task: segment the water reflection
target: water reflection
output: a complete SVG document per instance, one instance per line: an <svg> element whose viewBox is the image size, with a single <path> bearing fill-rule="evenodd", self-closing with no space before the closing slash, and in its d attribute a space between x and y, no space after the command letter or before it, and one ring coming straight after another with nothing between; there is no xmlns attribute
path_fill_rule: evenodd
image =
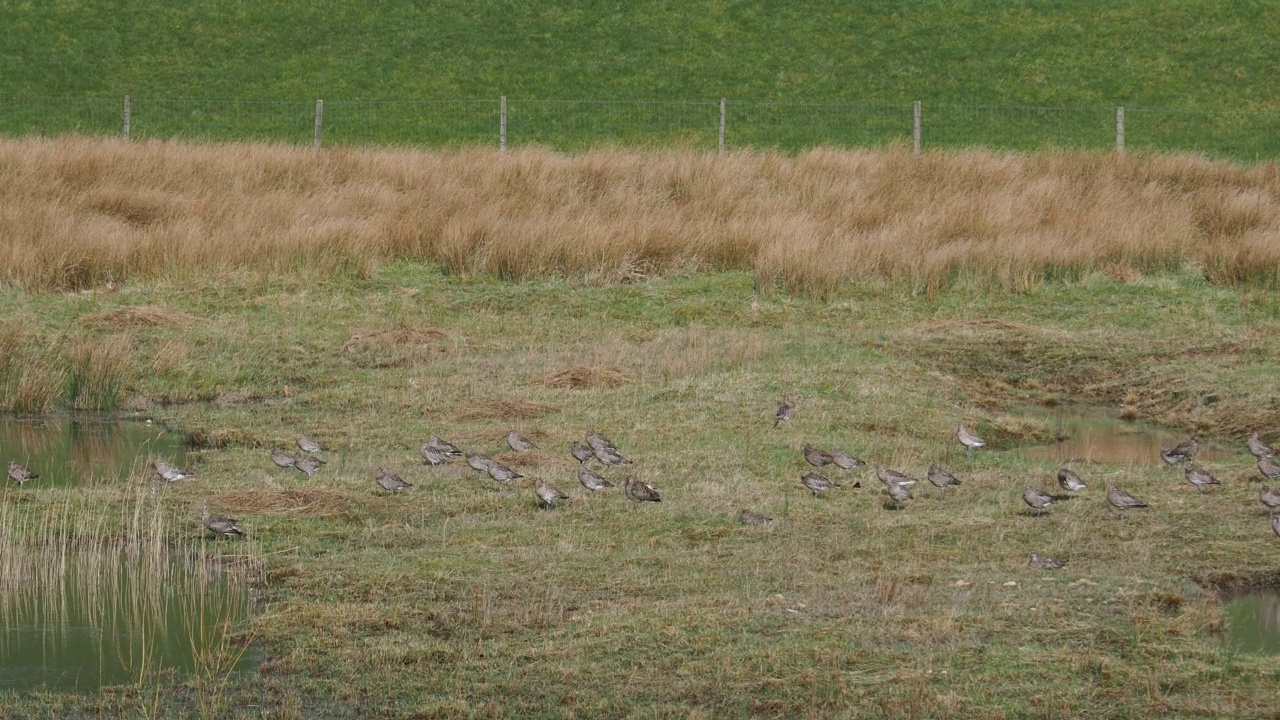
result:
<svg viewBox="0 0 1280 720"><path fill-rule="evenodd" d="M1060 442L1027 448L1026 452L1033 457L1059 464L1080 460L1134 466L1163 464L1159 452L1162 445L1173 446L1189 437L1186 431L1138 421L1127 421L1120 418L1116 409L1074 406L1042 407L1036 406L1016 409L1019 415L1042 419L1052 427L1056 435L1064 439ZM1234 454L1228 449L1202 438L1197 462L1231 458Z"/></svg>
<svg viewBox="0 0 1280 720"><path fill-rule="evenodd" d="M1228 602L1225 609L1228 620L1229 641L1232 646L1243 651L1270 654L1280 654L1280 591L1271 590L1244 594Z"/></svg>
<svg viewBox="0 0 1280 720"><path fill-rule="evenodd" d="M230 643L230 630L248 618L249 598L246 584L239 574L221 569L208 557L178 558L149 546L145 552L134 549L111 552L102 547L64 548L51 558L41 556L29 545L0 559L0 689L37 689L88 692L105 685L136 683L162 669L220 673L251 668L255 660Z"/></svg>
<svg viewBox="0 0 1280 720"><path fill-rule="evenodd" d="M182 437L159 426L102 418L83 417L31 418L0 418L0 468L9 458L31 467L41 478L27 484L26 488L79 485L91 480L111 482L125 479L133 469L142 467L150 457L159 457L184 467L188 465L188 450Z"/></svg>

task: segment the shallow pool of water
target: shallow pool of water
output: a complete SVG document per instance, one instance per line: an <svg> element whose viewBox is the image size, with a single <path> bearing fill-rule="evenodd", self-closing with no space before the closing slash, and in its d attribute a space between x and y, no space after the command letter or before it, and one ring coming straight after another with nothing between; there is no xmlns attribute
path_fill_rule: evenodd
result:
<svg viewBox="0 0 1280 720"><path fill-rule="evenodd" d="M59 416L51 418L0 418L0 472L11 459L27 466L41 477L25 484L24 489L80 485L90 482L116 482L127 478L132 471L143 468L152 456L187 468L189 450L183 437L156 425L115 419ZM4 474L0 474L5 486L12 490L17 486Z"/></svg>
<svg viewBox="0 0 1280 720"><path fill-rule="evenodd" d="M1134 466L1164 464L1159 453L1162 445L1173 446L1187 438L1189 434L1184 430L1160 426L1145 422L1120 419L1118 410L1111 408L1068 406L1046 407L1033 406L1016 409L1017 414L1042 420L1050 425L1061 441L1029 447L1025 451L1033 457L1059 464L1075 461L1089 461ZM1202 438L1200 450L1196 457L1197 462L1211 461L1232 458L1238 453L1233 449Z"/></svg>
<svg viewBox="0 0 1280 720"><path fill-rule="evenodd" d="M231 633L249 617L249 593L241 575L219 568L211 559L182 559L138 551L113 552L70 550L48 557L30 557L29 547L25 557L0 557L0 689L92 692L103 686L136 683L163 669L187 673L250 670L258 659L230 643Z"/></svg>
<svg viewBox="0 0 1280 720"><path fill-rule="evenodd" d="M1228 641L1232 647L1242 651L1269 654L1280 654L1280 591L1270 590L1245 593L1227 602L1225 609L1228 620Z"/></svg>

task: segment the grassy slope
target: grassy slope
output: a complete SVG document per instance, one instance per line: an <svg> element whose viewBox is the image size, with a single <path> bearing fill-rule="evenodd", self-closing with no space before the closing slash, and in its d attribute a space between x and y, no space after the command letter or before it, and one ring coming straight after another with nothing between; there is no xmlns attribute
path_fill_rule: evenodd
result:
<svg viewBox="0 0 1280 720"><path fill-rule="evenodd" d="M253 625L267 659L261 675L236 679L228 698L283 716L636 714L668 717L708 709L717 715L1056 716L1253 715L1280 677L1280 661L1222 650L1220 607L1190 580L1216 572L1274 574L1274 550L1248 455L1213 465L1225 487L1200 497L1170 468L1089 467L1081 471L1094 487L1039 519L1022 514L1021 486L1048 486L1053 468L1004 449L1052 431L1003 414L1017 398L1069 392L1103 401L1119 386L1133 405L1232 443L1238 417L1271 418L1275 397L1250 385L1275 371L1280 311L1271 295L1208 287L1191 275L1120 285L1099 276L1012 296L949 290L928 301L881 287L853 286L826 301L754 293L745 274L693 275L624 286L574 288L563 281L504 283L444 277L430 267L396 263L367 280L305 280L254 273L180 284L144 283L105 293L38 295L9 292L0 299L5 315L39 336L130 337L139 373L127 383L131 404L228 447L204 452L193 483L163 489L178 532L197 532L189 509L203 499L246 520L267 560L266 606ZM800 446L806 442L843 445L872 461L920 472L933 459L949 464L967 483L944 502L925 489L901 512L888 511L874 478L818 501L799 488ZM546 451L510 460L576 496L566 509L538 511L527 488L497 493L462 468L431 473L417 464L415 445L432 432L495 453L510 426L532 435ZM564 447L591 427L605 431L638 460L634 469L666 492L664 503L634 509L616 492L583 499ZM330 463L311 484L274 469L265 452L303 430L334 445ZM74 318L140 303L187 311L208 324L114 329ZM576 365L618 368L629 380L618 388L543 387L536 379ZM397 327L436 327L444 337L401 346L388 339L343 353L352 336ZM1100 496L1103 481L1117 481L1155 506L1118 522ZM966 459L950 435L959 418L974 420L998 449ZM95 711L76 698L0 696L0 709ZM394 499L376 495L371 476L378 465L400 471L419 487ZM1066 573L1032 573L1023 567L1031 550L1073 561ZM795 395L801 405L791 425L770 430L776 397ZM745 505L779 518L766 529L739 527L731 517ZM5 502L55 503L54 494L35 486L5 493ZM142 702L128 690L114 690L101 701L111 713Z"/></svg>
<svg viewBox="0 0 1280 720"><path fill-rule="evenodd" d="M1280 21L1264 2L1218 3L1199 0L1170 3L1083 3L1058 0L1001 4L928 2L814 3L791 7L767 7L752 3L515 3L285 2L267 6L223 1L204 3L7 3L0 11L0 23L10 31L0 78L0 93L98 93L220 98L418 98L511 96L557 98L791 99L1126 105L1225 108L1274 108L1264 52Z"/></svg>

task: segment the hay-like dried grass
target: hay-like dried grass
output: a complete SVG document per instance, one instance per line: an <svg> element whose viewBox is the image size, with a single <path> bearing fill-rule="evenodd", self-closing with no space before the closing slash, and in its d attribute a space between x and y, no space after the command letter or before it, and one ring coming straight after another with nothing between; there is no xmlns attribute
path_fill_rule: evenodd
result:
<svg viewBox="0 0 1280 720"><path fill-rule="evenodd" d="M338 348L344 354L351 354L359 350L374 350L382 348L407 349L428 345L444 340L448 334L437 328L422 326L401 325L387 330L364 333L355 333Z"/></svg>
<svg viewBox="0 0 1280 720"><path fill-rule="evenodd" d="M506 419L504 420L526 420L540 417L557 412L558 409L551 405L520 399L503 398L499 399L479 400L471 404L469 408L456 417L461 421Z"/></svg>
<svg viewBox="0 0 1280 720"><path fill-rule="evenodd" d="M615 367L574 366L567 369L539 376L531 380L530 384L535 386L578 389L603 387L608 388L617 388L630 381L630 377Z"/></svg>
<svg viewBox="0 0 1280 720"><path fill-rule="evenodd" d="M154 306L125 306L108 311L83 315L78 319L85 324L95 326L103 326L119 329L150 327L188 327L208 322L204 318L182 311Z"/></svg>

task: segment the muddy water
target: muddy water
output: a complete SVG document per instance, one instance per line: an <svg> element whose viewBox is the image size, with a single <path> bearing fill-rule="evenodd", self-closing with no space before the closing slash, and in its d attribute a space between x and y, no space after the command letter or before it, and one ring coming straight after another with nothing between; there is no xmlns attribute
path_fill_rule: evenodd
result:
<svg viewBox="0 0 1280 720"><path fill-rule="evenodd" d="M231 633L249 617L249 595L243 578L206 560L157 557L153 547L150 552L103 552L99 550L67 550L55 557L7 557L0 560L4 582L0 584L0 689L93 692L101 686L136 683L166 669L183 673L236 671L252 668L257 658L231 643Z"/></svg>
<svg viewBox="0 0 1280 720"><path fill-rule="evenodd" d="M1247 593L1230 600L1225 607L1228 623L1228 641L1232 647L1242 651L1275 655L1280 653L1280 589Z"/></svg>
<svg viewBox="0 0 1280 720"><path fill-rule="evenodd" d="M127 478L131 470L143 468L153 456L184 467L188 467L188 450L183 437L155 425L111 419L60 416L53 418L0 418L0 477L9 490L17 488L2 470L11 459L27 466L41 477L25 484L24 489L73 486L91 482L117 482Z"/></svg>
<svg viewBox="0 0 1280 720"><path fill-rule="evenodd" d="M1122 420L1115 408L1060 406L1055 408L1031 407L1017 409L1017 414L1042 420L1047 423L1062 440L1058 442L1027 448L1027 453L1033 457L1059 464L1081 460L1132 466L1164 464L1159 453L1162 445L1173 446L1187 438L1189 434L1184 430L1159 426L1143 422ZM1202 438L1197 462L1212 461L1233 458L1238 454L1236 449Z"/></svg>

